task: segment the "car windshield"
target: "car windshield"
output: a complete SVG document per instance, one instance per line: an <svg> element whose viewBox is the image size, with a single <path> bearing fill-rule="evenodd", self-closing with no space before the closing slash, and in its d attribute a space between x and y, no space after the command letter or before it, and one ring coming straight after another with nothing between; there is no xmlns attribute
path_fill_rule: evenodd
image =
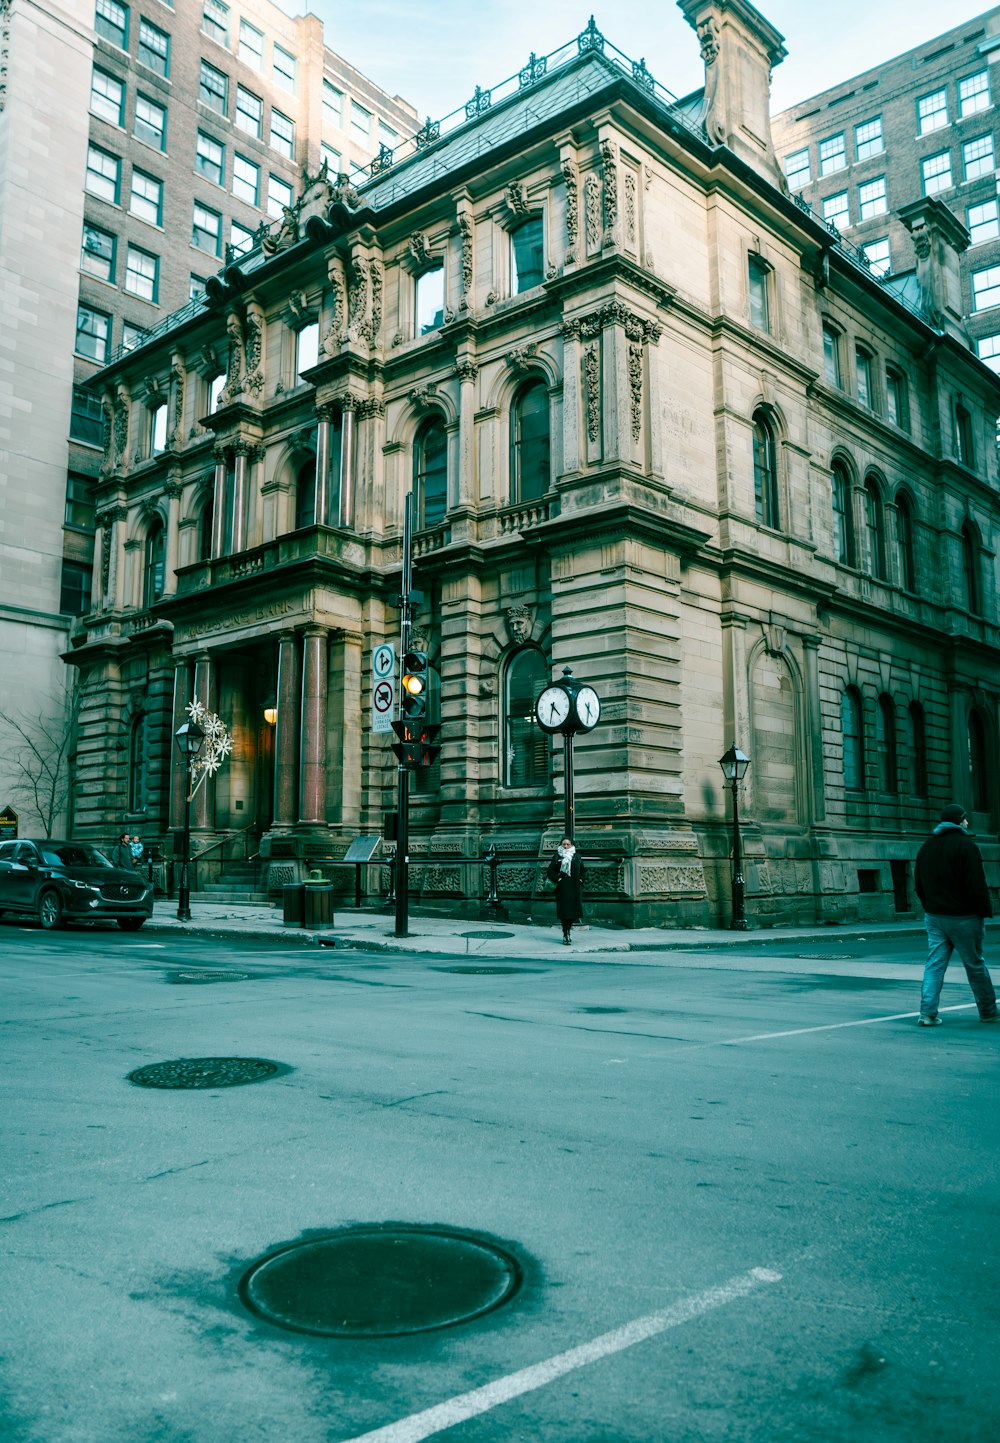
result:
<svg viewBox="0 0 1000 1443"><path fill-rule="evenodd" d="M47 843L39 848L44 865L59 865L71 867L108 867L112 865L106 856L96 848L78 843Z"/></svg>

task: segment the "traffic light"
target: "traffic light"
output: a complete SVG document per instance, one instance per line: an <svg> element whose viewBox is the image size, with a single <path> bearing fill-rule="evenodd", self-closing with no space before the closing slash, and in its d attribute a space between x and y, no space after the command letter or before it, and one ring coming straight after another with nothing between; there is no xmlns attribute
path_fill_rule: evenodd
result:
<svg viewBox="0 0 1000 1443"><path fill-rule="evenodd" d="M441 725L422 722L413 723L401 720L392 722L393 730L399 739L391 748L404 768L413 769L431 766L436 760L441 750L441 745L435 742Z"/></svg>
<svg viewBox="0 0 1000 1443"><path fill-rule="evenodd" d="M415 719L424 715L427 706L428 672L428 659L425 652L413 650L405 652L402 660L401 675L401 703L400 710L402 718Z"/></svg>

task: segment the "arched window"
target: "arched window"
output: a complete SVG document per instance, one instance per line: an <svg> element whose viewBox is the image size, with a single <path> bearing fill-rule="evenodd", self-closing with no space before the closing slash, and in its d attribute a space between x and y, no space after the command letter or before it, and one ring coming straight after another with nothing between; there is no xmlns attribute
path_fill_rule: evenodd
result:
<svg viewBox="0 0 1000 1443"><path fill-rule="evenodd" d="M864 521L866 536L867 553L871 576L881 580L887 579L884 519L884 510L881 489L873 476L867 476L864 485Z"/></svg>
<svg viewBox="0 0 1000 1443"><path fill-rule="evenodd" d="M909 592L916 592L916 578L914 548L914 522L912 505L906 493L901 492L896 495L896 539L899 583L903 589Z"/></svg>
<svg viewBox="0 0 1000 1443"><path fill-rule="evenodd" d="M831 478L834 527L834 549L835 559L844 566L854 567L856 563L856 548L852 510L852 481L843 463L834 461Z"/></svg>
<svg viewBox="0 0 1000 1443"><path fill-rule="evenodd" d="M506 787L540 787L548 785L550 748L548 736L534 721L535 700L550 678L544 655L535 647L526 647L514 653L507 665L504 682L504 745L503 780Z"/></svg>
<svg viewBox="0 0 1000 1443"><path fill-rule="evenodd" d="M155 519L150 526L146 537L144 557L143 588L143 606L148 609L163 595L165 584L165 534L162 521Z"/></svg>
<svg viewBox="0 0 1000 1443"><path fill-rule="evenodd" d="M145 811L147 803L147 714L141 713L133 719L129 735L127 790L127 806L130 813Z"/></svg>
<svg viewBox="0 0 1000 1443"><path fill-rule="evenodd" d="M918 702L911 702L907 715L908 775L907 779L909 792L913 797L927 797L926 731L923 709Z"/></svg>
<svg viewBox="0 0 1000 1443"><path fill-rule="evenodd" d="M973 526L967 522L963 527L961 532L964 602L968 610L975 615L980 615L982 608L981 578L979 563L979 538Z"/></svg>
<svg viewBox="0 0 1000 1443"><path fill-rule="evenodd" d="M211 559L212 553L212 539L214 519L214 496L212 490L209 490L206 501L201 511L198 527L198 560L205 561Z"/></svg>
<svg viewBox="0 0 1000 1443"><path fill-rule="evenodd" d="M512 408L511 471L511 500L520 503L540 499L548 489L550 482L550 453L549 400L546 384L540 380L534 380L518 393Z"/></svg>
<svg viewBox="0 0 1000 1443"><path fill-rule="evenodd" d="M855 687L847 687L842 696L841 713L844 781L846 789L854 791L863 791L865 787L865 769L862 697Z"/></svg>
<svg viewBox="0 0 1000 1443"><path fill-rule="evenodd" d="M758 409L753 416L753 463L756 519L762 524L774 528L779 527L778 483L775 442L773 430L764 412Z"/></svg>
<svg viewBox="0 0 1000 1443"><path fill-rule="evenodd" d="M876 737L878 756L879 778L879 787L882 792L894 794L898 791L895 708L891 697L883 693L878 699L876 714Z"/></svg>
<svg viewBox="0 0 1000 1443"><path fill-rule="evenodd" d="M443 421L434 417L425 424L417 438L414 460L414 487L417 511L417 526L421 528L433 527L444 520L447 509L447 437Z"/></svg>
<svg viewBox="0 0 1000 1443"><path fill-rule="evenodd" d="M309 460L300 468L296 481L295 506L295 530L313 526L316 522L315 507L316 485L316 460Z"/></svg>
<svg viewBox="0 0 1000 1443"><path fill-rule="evenodd" d="M968 727L968 741L970 796L973 810L982 812L989 809L987 775L986 730L981 712L977 709L970 713Z"/></svg>

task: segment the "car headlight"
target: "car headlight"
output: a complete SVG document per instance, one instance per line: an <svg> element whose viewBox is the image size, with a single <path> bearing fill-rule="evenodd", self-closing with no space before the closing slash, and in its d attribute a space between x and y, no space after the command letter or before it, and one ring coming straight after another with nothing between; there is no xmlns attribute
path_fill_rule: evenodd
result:
<svg viewBox="0 0 1000 1443"><path fill-rule="evenodd" d="M66 879L69 885L79 890L99 895L99 888L91 884L81 881L73 879Z"/></svg>

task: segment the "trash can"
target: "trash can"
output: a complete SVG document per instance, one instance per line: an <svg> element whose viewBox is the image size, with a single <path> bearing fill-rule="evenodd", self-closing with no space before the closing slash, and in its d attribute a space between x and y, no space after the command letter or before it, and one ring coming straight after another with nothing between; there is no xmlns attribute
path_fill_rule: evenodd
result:
<svg viewBox="0 0 1000 1443"><path fill-rule="evenodd" d="M304 915L303 926L308 927L328 927L333 925L334 920L333 903L334 889L332 885L324 882L310 882L303 883L302 889L304 893Z"/></svg>
<svg viewBox="0 0 1000 1443"><path fill-rule="evenodd" d="M304 912L305 903L304 899L305 887L303 883L284 885L282 889L283 901L283 923L287 926L303 927L305 925Z"/></svg>

